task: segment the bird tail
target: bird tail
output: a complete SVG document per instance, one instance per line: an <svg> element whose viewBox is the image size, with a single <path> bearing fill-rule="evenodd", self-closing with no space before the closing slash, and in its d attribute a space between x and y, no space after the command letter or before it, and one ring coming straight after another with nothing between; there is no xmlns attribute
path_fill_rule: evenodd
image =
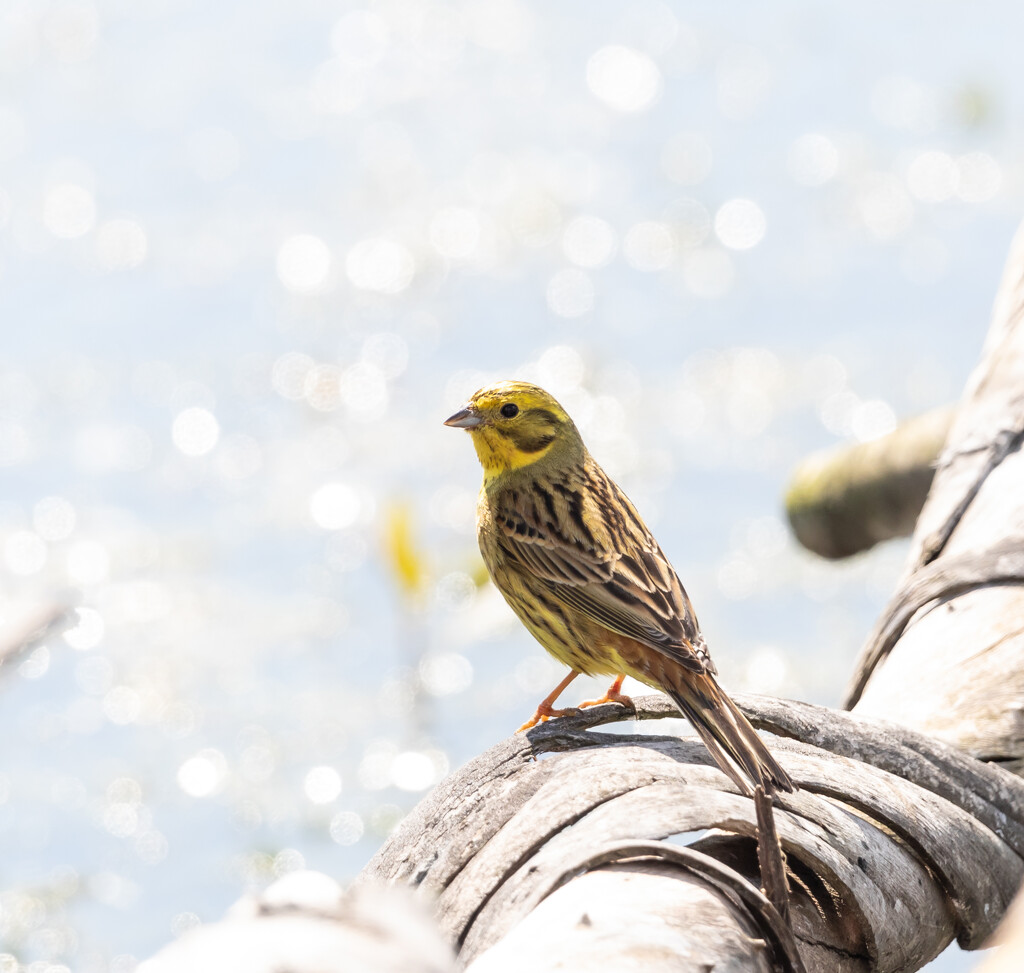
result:
<svg viewBox="0 0 1024 973"><path fill-rule="evenodd" d="M793 792L796 788L791 778L774 758L746 718L708 672L697 674L686 670L671 685L663 686L697 732L719 766L746 795L751 793L750 784L761 786L768 795L776 791Z"/></svg>

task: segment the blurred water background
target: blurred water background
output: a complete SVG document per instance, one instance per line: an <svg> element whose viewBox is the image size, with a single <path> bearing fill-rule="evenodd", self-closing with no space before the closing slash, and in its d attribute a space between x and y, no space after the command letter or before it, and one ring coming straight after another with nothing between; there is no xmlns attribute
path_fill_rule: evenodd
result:
<svg viewBox="0 0 1024 973"><path fill-rule="evenodd" d="M504 0L342 2L323 0L5 0L0 10L0 643L10 646L36 613L73 604L71 625L0 667L0 970L125 972L181 930L219 917L237 896L303 864L351 879L398 820L444 773L513 730L561 675L481 579L472 521L479 470L468 438L440 424L478 386L491 378L530 377L556 393L577 419L594 454L629 491L686 581L727 686L835 704L859 643L894 583L905 548L900 542L839 565L797 551L779 514L790 467L814 448L883 434L901 417L953 399L976 361L1008 242L1024 207L1024 85L1019 56L1024 10L1014 2L700 3ZM933 968L964 971L971 959L951 950Z"/></svg>

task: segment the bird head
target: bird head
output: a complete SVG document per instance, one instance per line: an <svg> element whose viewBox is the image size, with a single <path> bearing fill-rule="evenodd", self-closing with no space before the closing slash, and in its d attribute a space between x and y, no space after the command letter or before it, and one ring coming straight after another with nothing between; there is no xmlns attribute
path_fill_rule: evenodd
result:
<svg viewBox="0 0 1024 973"><path fill-rule="evenodd" d="M525 382L505 381L480 389L470 398L465 407L445 421L446 425L467 430L471 435L487 481L513 470L553 458L566 463L583 458L585 452L582 440L571 418L552 396L539 387Z"/></svg>

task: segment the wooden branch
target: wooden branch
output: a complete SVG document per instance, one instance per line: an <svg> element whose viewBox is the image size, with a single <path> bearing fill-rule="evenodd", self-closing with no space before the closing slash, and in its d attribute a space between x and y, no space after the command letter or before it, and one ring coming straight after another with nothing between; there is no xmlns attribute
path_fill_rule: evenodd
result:
<svg viewBox="0 0 1024 973"><path fill-rule="evenodd" d="M138 966L138 973L346 973L361 971L376 973L456 973L457 966L449 945L442 940L425 906L404 890L381 888L368 884L354 892L344 892L335 880L321 873L302 871L285 875L258 896L248 896L234 905L224 920L191 930Z"/></svg>
<svg viewBox="0 0 1024 973"><path fill-rule="evenodd" d="M846 695L845 705L850 709L858 702L868 681L879 663L888 656L919 611L940 600L947 601L985 585L1016 583L1024 585L1024 536L1016 536L997 542L992 549L923 562L890 602L886 610L874 627Z"/></svg>
<svg viewBox="0 0 1024 973"><path fill-rule="evenodd" d="M891 719L962 748L977 757L1000 760L1018 770L1024 758L1024 501L1024 311L1024 230L1013 243L982 360L968 381L928 498L915 531L906 574L861 651L844 703L862 713Z"/></svg>
<svg viewBox="0 0 1024 973"><path fill-rule="evenodd" d="M891 538L911 534L934 477L935 464L948 435L954 412L949 406L906 420L893 432L874 441L841 446L811 455L794 470L785 500L787 516L796 537L804 547L828 559L848 557Z"/></svg>
<svg viewBox="0 0 1024 973"><path fill-rule="evenodd" d="M738 952L746 956L750 969L778 970L782 973L806 973L788 922L783 921L771 903L746 880L711 856L663 842L634 840L614 843L569 865L521 924L472 964L473 973L521 968L546 963L553 947L573 956L575 969L614 969L635 962L637 928L633 923L638 914L647 915L663 926L666 911L679 915L681 951L693 949L694 911L710 913L696 932L704 969L717 960L734 963ZM596 938L588 933L596 923L590 915L613 895L618 897L624 888L629 890L630 904L610 919L623 925L615 942L608 943L606 934ZM705 931L722 928L723 901L756 918L744 937L725 939ZM569 897L554 907L561 913L574 913L575 922L565 922L543 915L551 895L572 882ZM568 951L563 937L574 925L588 931L577 937ZM652 939L645 929L643 954L647 960ZM637 896L637 886L650 893L650 906ZM666 900L678 899L681 909L666 909ZM675 951L662 954L678 970ZM657 866L666 864L683 873L681 877ZM618 866L613 877L598 871ZM551 931L556 929L559 943L551 943ZM688 875L700 878L700 884L685 881ZM714 887L718 900L707 891ZM623 920L632 924L627 932Z"/></svg>
<svg viewBox="0 0 1024 973"><path fill-rule="evenodd" d="M1024 875L1017 849L1024 838L1024 783L997 768L969 761L978 789L960 785L965 758L932 741L918 750L919 735L805 704L740 697L741 707L757 724L785 734L772 747L801 788L797 794L776 796L776 825L796 883L790 904L799 949L806 967L815 971L913 969L939 953L954 935L969 947L988 937ZM518 734L487 751L437 788L407 819L366 868L364 877L416 886L437 900L437 917L474 973L495 968L490 949L505 957L525 946L518 925L539 935L538 919L527 920L549 897L579 904L580 894L561 881L586 861L623 841L673 841L672 836L690 835L689 848L714 855L741 878L760 885L753 839L757 821L754 807L714 765L699 741L671 737L587 732L589 728L622 715L619 706L604 706ZM607 943L608 930L615 929L617 951L637 948L647 926L632 909L646 897L622 890L619 883L596 883L585 938ZM686 892L702 911L717 909L718 951L754 928L761 943L769 942L756 916L708 882L699 896ZM541 936L549 953L538 969L555 969L584 934L577 930L562 947ZM664 697L635 699L641 720L677 714ZM839 741L862 761L817 746ZM718 953L694 952L694 970ZM673 952L662 968L680 970L680 953ZM883 767L909 769L908 780Z"/></svg>
<svg viewBox="0 0 1024 973"><path fill-rule="evenodd" d="M469 965L472 973L520 973L524 970L554 969L612 971L637 969L642 964L643 973L675 973L688 970L743 970L752 973L775 973L786 968L770 952L759 928L741 918L727 894L713 891L709 885L664 862L649 860L610 865L587 871L542 901L498 943ZM699 964L684 961L687 956L700 959Z"/></svg>

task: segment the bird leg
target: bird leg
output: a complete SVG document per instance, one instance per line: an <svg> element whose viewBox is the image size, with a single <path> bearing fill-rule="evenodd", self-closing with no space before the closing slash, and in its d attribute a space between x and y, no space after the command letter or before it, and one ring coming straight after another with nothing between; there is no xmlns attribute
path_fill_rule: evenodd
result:
<svg viewBox="0 0 1024 973"><path fill-rule="evenodd" d="M579 673L573 669L568 674L540 704L532 718L518 728L517 732L527 731L538 723L553 717L558 717L571 714L575 711L571 709L561 710L553 709L553 704L558 697Z"/></svg>
<svg viewBox="0 0 1024 973"><path fill-rule="evenodd" d="M621 693L621 688L626 674L620 674L611 685L603 697L597 699L587 700L578 704L578 709L599 705L610 702L616 702L628 707L635 709L632 699L626 695Z"/></svg>

